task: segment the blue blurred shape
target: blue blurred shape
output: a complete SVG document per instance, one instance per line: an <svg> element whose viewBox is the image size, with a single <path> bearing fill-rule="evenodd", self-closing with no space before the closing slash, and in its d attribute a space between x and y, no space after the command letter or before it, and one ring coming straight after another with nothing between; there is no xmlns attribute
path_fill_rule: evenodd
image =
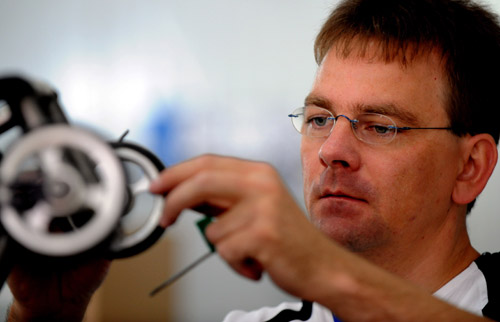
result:
<svg viewBox="0 0 500 322"><path fill-rule="evenodd" d="M185 159L187 152L184 145L181 141L183 140L182 131L183 117L182 113L183 109L180 103L175 101L163 100L158 100L151 110L149 117L144 125L145 139L145 143L162 161L167 166L177 163Z"/></svg>

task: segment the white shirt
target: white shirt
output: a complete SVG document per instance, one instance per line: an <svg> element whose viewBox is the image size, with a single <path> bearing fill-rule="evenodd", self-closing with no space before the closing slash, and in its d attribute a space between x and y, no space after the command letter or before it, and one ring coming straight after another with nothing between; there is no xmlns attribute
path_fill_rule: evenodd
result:
<svg viewBox="0 0 500 322"><path fill-rule="evenodd" d="M478 315L482 316L481 310L488 302L486 281L482 273L477 266L473 261L468 268L467 268L437 291L433 295L451 304ZM285 309L300 310L302 303L298 302L285 302L275 307L266 307L256 310L248 312L236 310L229 313L222 322L251 322L266 321L272 318ZM333 315L330 310L314 302L311 318L306 321L312 322L334 322Z"/></svg>
<svg viewBox="0 0 500 322"><path fill-rule="evenodd" d="M437 297L449 303L475 314L482 316L482 310L488 302L487 286L485 278L474 261L468 267L436 292L433 294Z"/></svg>

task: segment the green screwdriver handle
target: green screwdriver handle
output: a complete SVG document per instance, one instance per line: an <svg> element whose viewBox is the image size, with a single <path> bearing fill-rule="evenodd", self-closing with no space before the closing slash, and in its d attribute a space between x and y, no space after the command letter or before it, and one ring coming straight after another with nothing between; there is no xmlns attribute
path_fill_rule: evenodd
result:
<svg viewBox="0 0 500 322"><path fill-rule="evenodd" d="M215 220L211 217L207 216L202 219L196 222L197 226L205 241L207 245L212 252L215 252L215 247L207 238L205 234L206 227Z"/></svg>

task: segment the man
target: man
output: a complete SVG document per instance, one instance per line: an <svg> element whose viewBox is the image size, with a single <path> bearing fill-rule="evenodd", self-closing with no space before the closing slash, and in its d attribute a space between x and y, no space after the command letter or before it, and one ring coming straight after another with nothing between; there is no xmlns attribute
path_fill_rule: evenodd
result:
<svg viewBox="0 0 500 322"><path fill-rule="evenodd" d="M218 254L241 275L257 280L265 271L279 287L293 295L315 303L310 311L306 304L288 304L247 313L231 312L224 321L257 321L280 320L334 321L333 314L344 321L412 320L463 321L483 320L480 315L500 319L497 294L500 288L488 272L499 268L497 255L480 255L470 244L465 223L466 215L489 179L497 161L498 123L495 92L500 68L500 29L494 16L472 2L457 0L345 0L332 14L319 33L315 48L319 69L312 89L305 101L305 106L289 115L303 136L301 149L306 206L310 217L308 221L272 167L266 164L216 156L203 156L167 169L151 187L153 193L167 193L162 226L172 225L184 208L201 208L219 213L216 221L207 227L206 235L216 246ZM20 289L15 281L22 283L18 270L10 282L15 298L12 314L29 314L26 287ZM86 306L85 299L75 301L80 308Z"/></svg>

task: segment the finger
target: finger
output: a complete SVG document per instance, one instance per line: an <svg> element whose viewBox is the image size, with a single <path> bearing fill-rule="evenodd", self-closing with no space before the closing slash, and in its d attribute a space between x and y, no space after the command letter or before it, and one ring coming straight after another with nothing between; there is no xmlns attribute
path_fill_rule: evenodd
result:
<svg viewBox="0 0 500 322"><path fill-rule="evenodd" d="M226 203L222 200L218 201L213 202L213 204L205 203L194 207L192 210L210 217L215 217L227 211L229 205L228 205L224 207L222 205Z"/></svg>
<svg viewBox="0 0 500 322"><path fill-rule="evenodd" d="M261 216L263 218L258 218L261 214L252 199L248 199L235 205L207 227L205 231L205 234L209 241L214 244L220 257L227 262L229 266L239 274L250 279L255 280L260 279L264 271L264 267L260 261L263 249L258 245L262 245L260 238L262 238L266 241L270 240L267 235L267 228L263 233L260 229L263 225L262 219L265 221L266 216Z"/></svg>
<svg viewBox="0 0 500 322"><path fill-rule="evenodd" d="M222 251L223 255L220 256L237 272L243 276L253 280L259 280L263 273L263 268L260 263L252 258L238 256L234 257L227 254L227 251ZM237 223L233 220L226 221L230 225L224 225L224 229L217 229L216 226L220 224L221 218L208 226L207 229L211 227L212 232L217 231L218 234L216 238L209 238L206 232L206 236L211 243L215 243L213 240L231 242L231 238L224 238L231 235L233 231L236 234L244 229L241 226L242 222ZM217 251L219 251L217 244L216 246ZM232 229L237 226L239 228ZM211 236L215 236L214 232ZM226 219L224 216L222 220Z"/></svg>
<svg viewBox="0 0 500 322"><path fill-rule="evenodd" d="M243 233L235 233L227 237L216 246L218 254L223 260L227 262L229 266L239 274L253 280L259 280L263 274L264 270L263 266L259 262L252 254L251 248L247 234Z"/></svg>
<svg viewBox="0 0 500 322"><path fill-rule="evenodd" d="M233 233L242 231L249 228L254 220L254 217L249 215L252 205L248 204L252 202L239 202L226 211L207 227L205 231L205 235L210 242L215 245L226 237Z"/></svg>
<svg viewBox="0 0 500 322"><path fill-rule="evenodd" d="M158 194L162 194L169 191L182 182L202 171L215 171L220 170L231 171L239 167L243 166L246 162L243 160L229 157L225 157L213 155L204 155L173 166L161 172L158 178L151 183L150 188L150 192Z"/></svg>
<svg viewBox="0 0 500 322"><path fill-rule="evenodd" d="M262 265L258 262L253 259L249 258L245 258L243 261L239 262L231 263L230 266L237 272L241 275L250 279L255 280L260 280L264 272Z"/></svg>
<svg viewBox="0 0 500 322"><path fill-rule="evenodd" d="M214 208L227 209L239 199L244 188L241 185L240 176L236 174L223 171L204 171L178 184L167 196L165 200L164 211L160 225L163 227L173 224L182 210L195 208L202 205L209 205Z"/></svg>

